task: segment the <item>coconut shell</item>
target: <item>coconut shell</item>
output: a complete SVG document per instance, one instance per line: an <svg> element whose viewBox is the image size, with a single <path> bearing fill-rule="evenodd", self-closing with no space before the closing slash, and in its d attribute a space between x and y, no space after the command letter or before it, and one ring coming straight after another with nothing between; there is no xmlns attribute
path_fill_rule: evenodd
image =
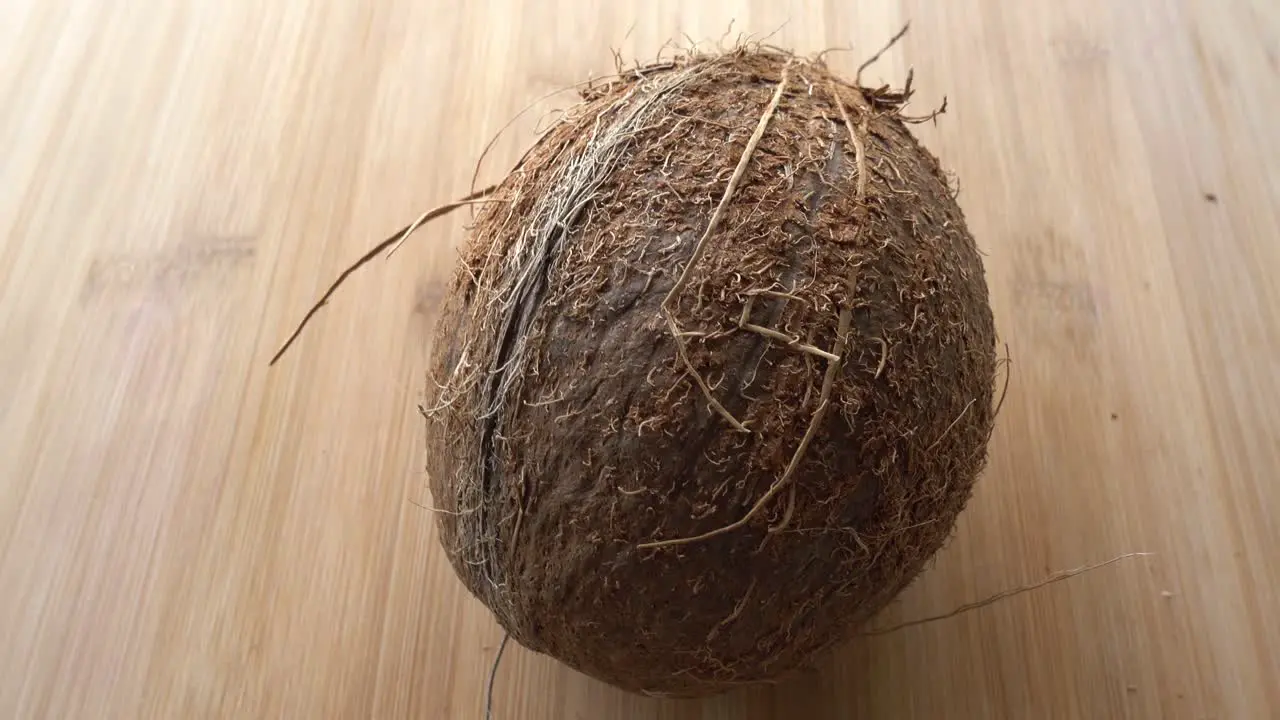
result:
<svg viewBox="0 0 1280 720"><path fill-rule="evenodd" d="M689 57L638 70L594 88L534 145L475 218L435 332L426 402L428 467L442 545L462 581L519 643L619 687L652 694L703 696L737 684L779 679L846 638L904 588L949 536L983 466L992 429L996 339L981 259L940 164L912 137L901 108L908 94L861 88L834 76L822 63L759 49Z"/></svg>

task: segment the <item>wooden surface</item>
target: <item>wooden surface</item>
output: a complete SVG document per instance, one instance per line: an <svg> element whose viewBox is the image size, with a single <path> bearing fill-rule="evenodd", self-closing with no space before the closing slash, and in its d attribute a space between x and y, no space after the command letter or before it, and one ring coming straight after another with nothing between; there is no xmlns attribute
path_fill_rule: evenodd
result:
<svg viewBox="0 0 1280 720"><path fill-rule="evenodd" d="M500 629L457 582L437 546L424 478L419 400L428 335L465 217L437 223L351 281L276 369L266 360L328 280L369 245L427 208L463 193L483 146L513 114L540 95L612 69L612 53L651 59L667 40L717 41L732 26L802 52L853 45L829 61L848 72L909 19L913 30L867 77L899 84L914 65L919 112L950 96L949 113L919 133L962 182L961 201L987 258L992 299L1015 369L985 476L950 545L881 622L923 617L1074 567L1133 551L1154 552L952 618L852 644L797 681L696 703L629 697L513 646L498 672L494 718L1263 718L1280 711L1280 119L1280 5L1264 0L780 2L421 2L414 0L188 0L8 0L0 5L0 718L477 718ZM543 101L496 144L481 176L499 178L566 94Z"/></svg>

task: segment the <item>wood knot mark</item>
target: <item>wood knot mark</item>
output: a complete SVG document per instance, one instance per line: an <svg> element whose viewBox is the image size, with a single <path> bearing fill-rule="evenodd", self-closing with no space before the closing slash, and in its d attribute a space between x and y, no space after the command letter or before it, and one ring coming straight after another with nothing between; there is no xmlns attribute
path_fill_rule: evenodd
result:
<svg viewBox="0 0 1280 720"><path fill-rule="evenodd" d="M249 236L188 236L172 247L153 252L119 252L93 258L81 286L79 299L82 304L108 297L119 297L141 292L159 294L182 291L191 287L224 280L250 266L257 254L256 238Z"/></svg>
<svg viewBox="0 0 1280 720"><path fill-rule="evenodd" d="M447 281L439 279L419 280L416 286L412 310L415 316L428 319L433 318L439 313L446 295Z"/></svg>
<svg viewBox="0 0 1280 720"><path fill-rule="evenodd" d="M1102 66L1108 62L1111 52L1106 45L1089 36L1082 30L1077 29L1057 36L1049 42L1050 48L1056 58L1066 67L1085 68L1094 68Z"/></svg>

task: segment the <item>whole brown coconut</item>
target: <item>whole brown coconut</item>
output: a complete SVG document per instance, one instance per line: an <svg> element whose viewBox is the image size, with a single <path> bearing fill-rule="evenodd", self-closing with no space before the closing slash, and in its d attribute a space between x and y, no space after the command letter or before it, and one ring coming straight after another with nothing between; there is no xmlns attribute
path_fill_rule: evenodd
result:
<svg viewBox="0 0 1280 720"><path fill-rule="evenodd" d="M759 49L689 57L641 69L584 92L584 101L544 134L479 212L436 331L427 401L429 474L443 546L462 580L518 642L616 686L653 694L701 696L741 683L777 679L845 638L905 587L948 537L983 465L993 422L995 335L981 260L939 164L912 138L901 110L907 95L844 83L819 62Z"/></svg>

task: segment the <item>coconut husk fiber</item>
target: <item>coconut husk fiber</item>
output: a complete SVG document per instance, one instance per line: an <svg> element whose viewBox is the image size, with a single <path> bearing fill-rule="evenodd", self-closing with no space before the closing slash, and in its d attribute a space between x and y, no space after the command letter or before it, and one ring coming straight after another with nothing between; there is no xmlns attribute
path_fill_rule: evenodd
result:
<svg viewBox="0 0 1280 720"><path fill-rule="evenodd" d="M981 259L940 164L912 137L903 107L911 92L864 88L835 76L822 62L758 47L689 56L632 71L592 88L539 140L478 210L436 329L427 394L427 457L441 543L461 580L517 642L621 688L652 694L695 696L785 676L851 635L909 583L949 536L983 466L993 421L996 339Z"/></svg>

